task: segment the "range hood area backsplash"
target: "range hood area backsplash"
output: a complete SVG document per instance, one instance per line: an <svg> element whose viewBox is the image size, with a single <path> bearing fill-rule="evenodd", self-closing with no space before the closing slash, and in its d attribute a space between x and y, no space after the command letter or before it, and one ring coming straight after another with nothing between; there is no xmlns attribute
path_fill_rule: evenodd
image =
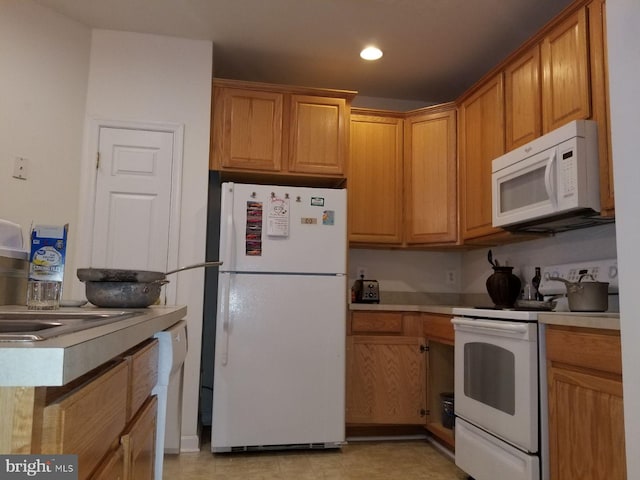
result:
<svg viewBox="0 0 640 480"><path fill-rule="evenodd" d="M358 277L359 269L366 269L366 278L378 280L380 284L381 303L404 303L410 299L416 303L449 304L454 301L469 305L484 305L489 299L485 287L486 278L492 273L487 258L488 247L462 252L440 252L389 250L349 249L349 275L351 283ZM617 258L615 224L607 224L584 229L560 233L554 236L502 246L491 247L494 257L499 259L501 263L515 267L513 272L523 280L523 285L533 277L535 267L613 258Z"/></svg>

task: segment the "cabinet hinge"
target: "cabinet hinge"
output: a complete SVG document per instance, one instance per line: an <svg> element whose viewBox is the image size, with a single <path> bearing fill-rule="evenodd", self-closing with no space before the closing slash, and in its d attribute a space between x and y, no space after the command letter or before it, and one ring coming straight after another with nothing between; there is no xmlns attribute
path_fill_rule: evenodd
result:
<svg viewBox="0 0 640 480"><path fill-rule="evenodd" d="M429 350L429 346L427 345L421 345L420 348L420 352L423 353L428 352Z"/></svg>
<svg viewBox="0 0 640 480"><path fill-rule="evenodd" d="M100 154L101 153L97 152L96 157L96 169L99 169L100 158Z"/></svg>

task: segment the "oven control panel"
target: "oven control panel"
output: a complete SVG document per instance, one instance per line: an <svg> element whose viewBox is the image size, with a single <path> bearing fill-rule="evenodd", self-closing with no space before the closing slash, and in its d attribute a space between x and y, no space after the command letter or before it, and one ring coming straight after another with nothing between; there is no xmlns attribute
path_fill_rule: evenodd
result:
<svg viewBox="0 0 640 480"><path fill-rule="evenodd" d="M550 295L566 293L566 285L562 282L549 280L550 277L559 277L571 282L578 282L584 274L583 281L597 281L609 283L609 293L618 293L618 278L617 259L610 259L575 263L546 266L541 269L542 277L539 290L543 295Z"/></svg>

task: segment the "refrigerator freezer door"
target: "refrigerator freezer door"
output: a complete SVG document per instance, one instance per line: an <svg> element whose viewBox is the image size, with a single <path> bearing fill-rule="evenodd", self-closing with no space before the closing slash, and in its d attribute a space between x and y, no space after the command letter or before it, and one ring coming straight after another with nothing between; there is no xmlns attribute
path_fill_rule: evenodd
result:
<svg viewBox="0 0 640 480"><path fill-rule="evenodd" d="M219 285L229 285L229 318L224 320L219 310L217 323L212 424L212 451L229 451L232 447L301 446L312 444L341 444L345 438L345 366L346 276L332 276L236 274L220 272ZM218 305L225 305L224 299L218 298Z"/></svg>
<svg viewBox="0 0 640 480"><path fill-rule="evenodd" d="M346 227L346 189L328 189L224 183L222 187L220 255L223 264L220 271L257 272L280 273L284 272L305 273L346 273L347 236Z"/></svg>

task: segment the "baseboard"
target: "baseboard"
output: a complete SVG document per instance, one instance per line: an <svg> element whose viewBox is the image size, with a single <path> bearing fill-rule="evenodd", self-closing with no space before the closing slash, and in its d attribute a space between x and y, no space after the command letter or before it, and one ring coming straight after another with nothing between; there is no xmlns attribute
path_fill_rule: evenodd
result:
<svg viewBox="0 0 640 480"><path fill-rule="evenodd" d="M189 436L181 436L181 444L180 451L181 453L192 452L200 452L200 439L198 435L191 435Z"/></svg>

